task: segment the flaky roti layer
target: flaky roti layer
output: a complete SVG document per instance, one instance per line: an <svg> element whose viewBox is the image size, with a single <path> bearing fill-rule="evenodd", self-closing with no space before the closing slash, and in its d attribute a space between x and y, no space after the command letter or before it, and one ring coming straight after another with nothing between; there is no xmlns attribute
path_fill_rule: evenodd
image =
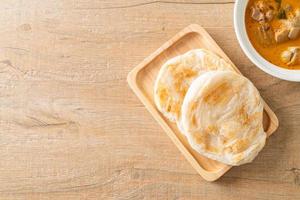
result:
<svg viewBox="0 0 300 200"><path fill-rule="evenodd" d="M191 85L184 99L181 110L181 114L180 125L193 149L205 156L229 165L239 165L251 162L265 145L266 135L264 131L262 122L263 118L263 104L258 91L252 83L244 77L235 73L227 71L211 71L199 76Z"/></svg>
<svg viewBox="0 0 300 200"><path fill-rule="evenodd" d="M212 52L202 49L196 49L188 52L184 54L171 59L164 64L161 68L159 72L155 83L154 90L154 100L157 107L163 115L169 119L170 121L175 122L180 118L182 102L189 87L192 82L196 78L201 74L207 71L214 70L233 70L231 65Z"/></svg>

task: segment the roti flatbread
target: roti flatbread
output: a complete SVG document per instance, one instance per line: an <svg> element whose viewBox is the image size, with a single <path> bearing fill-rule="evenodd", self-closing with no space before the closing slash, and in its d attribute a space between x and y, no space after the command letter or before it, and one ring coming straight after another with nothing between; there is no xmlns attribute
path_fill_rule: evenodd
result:
<svg viewBox="0 0 300 200"><path fill-rule="evenodd" d="M256 157L258 153L265 145L266 135L264 131L262 122L263 118L263 103L258 91L252 83L244 77L235 73L228 71L211 71L199 76L191 85L184 99L181 110L181 118L179 123L185 134L192 148L201 154L207 157L229 165L240 165L250 162Z"/></svg>

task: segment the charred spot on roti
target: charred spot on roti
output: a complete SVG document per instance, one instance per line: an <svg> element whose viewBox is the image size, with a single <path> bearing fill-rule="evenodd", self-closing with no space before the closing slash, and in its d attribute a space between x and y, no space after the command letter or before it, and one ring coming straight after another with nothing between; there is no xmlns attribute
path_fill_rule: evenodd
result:
<svg viewBox="0 0 300 200"><path fill-rule="evenodd" d="M167 112L173 113L174 115L178 116L180 111L180 107L181 103L174 100L173 98L169 97L167 101L166 100L166 104L162 104L166 107Z"/></svg>
<svg viewBox="0 0 300 200"><path fill-rule="evenodd" d="M220 149L215 146L214 146L210 144L208 144L206 148L208 151L215 153L219 153L220 151Z"/></svg>
<svg viewBox="0 0 300 200"><path fill-rule="evenodd" d="M170 97L168 88L164 85L163 84L159 84L157 91L157 94L159 98L161 104L164 105L165 105L169 98Z"/></svg>
<svg viewBox="0 0 300 200"><path fill-rule="evenodd" d="M184 78L189 78L193 77L197 75L197 71L196 71L191 68L193 66L184 66L181 64L177 64L179 65L170 65L168 68L172 74L174 78L175 79L179 79L183 81L186 79Z"/></svg>
<svg viewBox="0 0 300 200"><path fill-rule="evenodd" d="M195 127L198 125L196 117L196 114L194 114L193 113L191 122L194 128Z"/></svg>
<svg viewBox="0 0 300 200"><path fill-rule="evenodd" d="M222 104L226 104L231 98L233 96L234 92L232 88L228 82L222 82L213 89L206 93L203 99L206 103L212 105Z"/></svg>
<svg viewBox="0 0 300 200"><path fill-rule="evenodd" d="M198 105L198 101L194 101L190 103L189 111L191 112L192 111L196 110L196 109Z"/></svg>
<svg viewBox="0 0 300 200"><path fill-rule="evenodd" d="M217 126L215 125L209 125L206 129L205 131L210 135L217 135L219 131L218 130Z"/></svg>
<svg viewBox="0 0 300 200"><path fill-rule="evenodd" d="M237 155L237 156L233 159L237 162L241 161L244 157L245 156L243 152L241 152L241 153Z"/></svg>
<svg viewBox="0 0 300 200"><path fill-rule="evenodd" d="M180 109L181 101L180 103L176 102L175 101L172 105L171 110L170 112L175 114L177 118L180 114Z"/></svg>
<svg viewBox="0 0 300 200"><path fill-rule="evenodd" d="M167 112L174 113L177 117L179 114L181 102L178 102L171 97L170 94L169 90L165 85L161 84L160 83L157 89L157 94L161 105L165 107Z"/></svg>
<svg viewBox="0 0 300 200"><path fill-rule="evenodd" d="M250 120L250 118L245 108L245 105L243 105L238 111L238 112L237 116L239 120L242 125L246 125L249 124Z"/></svg>
<svg viewBox="0 0 300 200"><path fill-rule="evenodd" d="M227 131L229 132L225 132L224 136L227 142L231 140L236 137L236 132L238 131Z"/></svg>
<svg viewBox="0 0 300 200"><path fill-rule="evenodd" d="M198 125L196 113L194 111L197 109L198 101L193 102L191 103L188 111L189 113L193 113L190 120L191 120L191 123L193 127L197 127Z"/></svg>
<svg viewBox="0 0 300 200"><path fill-rule="evenodd" d="M248 148L249 144L250 143L248 139L239 139L241 140L237 140L232 146L232 152L237 153L238 153L242 152Z"/></svg>
<svg viewBox="0 0 300 200"><path fill-rule="evenodd" d="M205 144L206 136L203 134L198 132L194 132L192 135L192 136L197 144Z"/></svg>
<svg viewBox="0 0 300 200"><path fill-rule="evenodd" d="M178 92L181 97L184 97L186 93L189 86L188 82L187 84L187 79L190 79L195 77L196 75L197 77L198 72L187 66L187 67L180 65L170 65L168 69L169 69L173 77L174 84L175 88L175 91Z"/></svg>
<svg viewBox="0 0 300 200"><path fill-rule="evenodd" d="M251 122L255 121L260 118L262 118L262 113L260 112L256 112L252 114L248 114L247 112L247 108L246 110L245 105L243 105L238 111L237 117L239 121L241 124L241 126L246 126L250 124Z"/></svg>
<svg viewBox="0 0 300 200"><path fill-rule="evenodd" d="M204 131L205 132L197 132L193 134L193 137L197 144L201 145L203 148L204 149L211 152L215 152L216 153L220 151L220 149L210 143L211 138L212 136L208 134L208 133Z"/></svg>

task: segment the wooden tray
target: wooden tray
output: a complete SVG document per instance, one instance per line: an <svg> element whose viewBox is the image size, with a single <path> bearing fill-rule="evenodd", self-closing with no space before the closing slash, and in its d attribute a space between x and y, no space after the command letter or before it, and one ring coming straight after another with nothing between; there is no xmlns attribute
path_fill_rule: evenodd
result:
<svg viewBox="0 0 300 200"><path fill-rule="evenodd" d="M156 108L153 97L154 83L158 72L160 68L165 62L171 58L184 53L192 49L203 48L211 50L233 65L235 70L240 73L239 71L222 50L204 29L198 25L192 24L181 31L157 50L131 71L128 75L127 80L131 88L160 125L178 148L195 169L205 180L210 181L216 180L228 171L232 167L202 156L191 148L186 139L180 132L175 124L166 119ZM264 103L264 128L269 137L278 127L278 120L276 116L266 103Z"/></svg>

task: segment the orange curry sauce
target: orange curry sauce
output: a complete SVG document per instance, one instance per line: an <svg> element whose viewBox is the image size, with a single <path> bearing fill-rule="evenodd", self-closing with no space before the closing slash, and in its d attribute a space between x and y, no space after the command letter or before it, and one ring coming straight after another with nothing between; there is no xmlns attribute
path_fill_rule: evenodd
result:
<svg viewBox="0 0 300 200"><path fill-rule="evenodd" d="M273 44L267 47L260 44L258 39L256 35L259 24L258 22L251 18L251 8L257 0L249 0L246 11L245 16L245 21L247 33L250 41L259 54L267 60L275 65L288 69L299 69L300 71L300 65L297 65L289 66L281 61L280 57L281 53L289 47L296 46L300 46L300 37L294 40L290 40L279 44ZM299 10L300 8L300 0L282 0L282 6L289 4L291 5L294 10L298 8ZM271 23L270 23L273 28L274 29L279 28L280 24L281 24L278 18L275 16ZM276 0L272 0L270 1L274 1Z"/></svg>

